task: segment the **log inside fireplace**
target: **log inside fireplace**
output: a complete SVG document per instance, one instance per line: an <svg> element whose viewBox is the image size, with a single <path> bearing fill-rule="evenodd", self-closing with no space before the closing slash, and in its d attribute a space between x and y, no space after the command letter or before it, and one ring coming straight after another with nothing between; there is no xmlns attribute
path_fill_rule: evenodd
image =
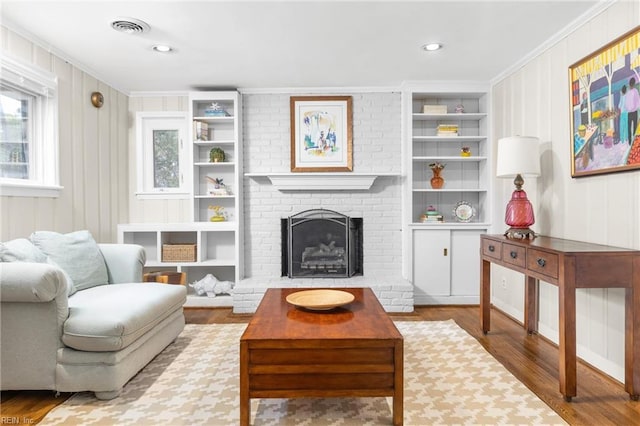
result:
<svg viewBox="0 0 640 426"><path fill-rule="evenodd" d="M324 209L314 209L304 211L281 220L282 248L282 276L287 276L291 278L330 278L349 277L363 274L363 259L362 218L352 218L335 211Z"/></svg>

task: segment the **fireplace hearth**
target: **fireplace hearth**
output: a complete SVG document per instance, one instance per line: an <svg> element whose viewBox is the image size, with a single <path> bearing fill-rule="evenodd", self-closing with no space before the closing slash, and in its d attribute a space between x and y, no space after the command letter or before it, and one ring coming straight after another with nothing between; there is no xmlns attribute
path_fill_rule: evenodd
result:
<svg viewBox="0 0 640 426"><path fill-rule="evenodd" d="M282 275L292 278L328 278L349 277L362 274L363 245L362 240L362 218L351 218L335 211L324 209L305 210L297 214L281 220L282 244Z"/></svg>

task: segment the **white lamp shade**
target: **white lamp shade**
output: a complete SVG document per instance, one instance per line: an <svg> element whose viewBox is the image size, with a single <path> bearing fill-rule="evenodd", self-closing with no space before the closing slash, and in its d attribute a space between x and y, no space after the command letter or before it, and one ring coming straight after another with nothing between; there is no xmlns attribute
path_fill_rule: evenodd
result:
<svg viewBox="0 0 640 426"><path fill-rule="evenodd" d="M518 174L525 176L540 176L540 164L539 139L535 137L523 136L513 136L499 139L498 142L496 177L514 177Z"/></svg>

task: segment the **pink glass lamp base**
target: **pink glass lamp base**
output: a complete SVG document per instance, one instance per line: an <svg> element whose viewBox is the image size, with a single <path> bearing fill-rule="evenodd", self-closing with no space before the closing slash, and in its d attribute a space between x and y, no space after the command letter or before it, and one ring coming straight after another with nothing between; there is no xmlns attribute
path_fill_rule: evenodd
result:
<svg viewBox="0 0 640 426"><path fill-rule="evenodd" d="M531 239L535 238L535 232L528 228L535 223L533 208L524 190L516 189L512 194L511 199L507 205L505 216L505 223L511 227L504 234L507 238L521 239Z"/></svg>

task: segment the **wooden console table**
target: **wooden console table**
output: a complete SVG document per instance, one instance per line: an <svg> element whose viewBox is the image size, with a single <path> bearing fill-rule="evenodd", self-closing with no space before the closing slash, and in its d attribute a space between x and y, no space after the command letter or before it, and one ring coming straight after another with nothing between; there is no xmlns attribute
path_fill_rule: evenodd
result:
<svg viewBox="0 0 640 426"><path fill-rule="evenodd" d="M559 300L559 389L567 402L576 395L576 288L625 288L625 390L633 401L637 401L640 393L640 251L575 241L539 236L532 240L520 240L508 239L502 235L481 235L481 272L480 305L481 326L485 335L490 329L490 264L493 263L525 274L524 326L529 333L537 332L538 316L538 283L542 280L558 287Z"/></svg>

